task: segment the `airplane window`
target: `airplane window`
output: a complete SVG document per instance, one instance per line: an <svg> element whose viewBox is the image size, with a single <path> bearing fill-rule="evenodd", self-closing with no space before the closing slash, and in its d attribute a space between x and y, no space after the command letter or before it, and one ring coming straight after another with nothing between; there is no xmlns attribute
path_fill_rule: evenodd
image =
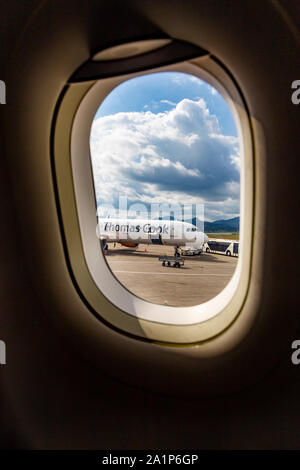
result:
<svg viewBox="0 0 300 470"><path fill-rule="evenodd" d="M211 84L193 75L181 72L169 71L141 75L130 79L115 87L101 103L93 121L90 138L91 159L97 209L97 234L99 238L99 246L112 273L125 288L138 297L156 304L179 307L198 305L211 299L221 292L231 279L237 266L240 216L240 148L235 120L226 100Z"/></svg>

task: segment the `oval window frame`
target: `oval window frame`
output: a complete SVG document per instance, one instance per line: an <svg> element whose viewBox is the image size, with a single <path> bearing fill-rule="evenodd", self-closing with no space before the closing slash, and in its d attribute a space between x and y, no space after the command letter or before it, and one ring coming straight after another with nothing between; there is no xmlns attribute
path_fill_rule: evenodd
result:
<svg viewBox="0 0 300 470"><path fill-rule="evenodd" d="M251 268L253 217L254 174L253 169L253 146L249 116L241 94L236 85L222 66L209 55L193 60L136 73L82 83L75 83L68 86L61 101L56 120L54 139L54 164L66 247L74 282L93 313L100 319L120 331L138 338L168 344L193 344L209 340L225 331L239 315L248 291ZM116 280L105 261L96 234L96 206L90 155L89 139L92 122L97 109L102 101L117 85L133 77L152 73L172 70L190 74L204 80L216 88L226 100L234 116L238 131L241 155L241 211L240 233L241 247L240 257L235 273L223 291L208 302L192 307L170 307L153 304L135 296ZM183 310L200 309L202 317L200 322L192 316L187 323L183 324L179 317L184 318ZM173 314L172 310L176 310L176 320L168 323L167 316ZM125 294L118 298L115 294L120 289ZM124 295L127 295L127 303L124 304ZM96 253L96 242L100 259Z"/></svg>

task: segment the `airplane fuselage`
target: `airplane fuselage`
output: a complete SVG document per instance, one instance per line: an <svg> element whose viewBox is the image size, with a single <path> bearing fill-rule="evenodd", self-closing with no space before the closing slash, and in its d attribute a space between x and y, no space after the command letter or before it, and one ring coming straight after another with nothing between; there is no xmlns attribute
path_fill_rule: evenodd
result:
<svg viewBox="0 0 300 470"><path fill-rule="evenodd" d="M109 218L98 218L98 236L103 239L108 243L115 242L123 243L146 244L156 244L176 246L192 246L196 248L200 248L209 239L203 232L199 231L195 225L186 222L165 220L129 219Z"/></svg>

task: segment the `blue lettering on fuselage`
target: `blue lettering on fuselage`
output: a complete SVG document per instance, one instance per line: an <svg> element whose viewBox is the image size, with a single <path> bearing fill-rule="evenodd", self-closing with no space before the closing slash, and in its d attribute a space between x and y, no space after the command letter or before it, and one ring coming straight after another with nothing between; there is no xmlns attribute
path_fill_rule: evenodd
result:
<svg viewBox="0 0 300 470"><path fill-rule="evenodd" d="M118 224L114 224L111 222L105 222L104 227L104 231L114 232L123 232L127 233L132 232L140 232L141 230L145 233L157 233L162 234L160 233L168 234L168 227L165 223L163 226L159 225L159 226L152 225L149 223L145 224L142 228L140 225Z"/></svg>
<svg viewBox="0 0 300 470"><path fill-rule="evenodd" d="M165 223L164 226L156 226L149 224L145 224L143 228L144 233L168 233L168 228Z"/></svg>

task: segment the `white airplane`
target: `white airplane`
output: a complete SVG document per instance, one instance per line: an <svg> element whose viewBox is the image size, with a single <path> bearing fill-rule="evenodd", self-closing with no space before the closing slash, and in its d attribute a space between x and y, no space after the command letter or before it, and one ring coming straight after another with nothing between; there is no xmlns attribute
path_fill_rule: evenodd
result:
<svg viewBox="0 0 300 470"><path fill-rule="evenodd" d="M131 219L111 218L98 218L97 235L102 241L102 246L107 249L107 243L119 243L124 246L132 248L137 248L140 243L145 244L170 245L175 247L175 254L179 247L184 247L183 250L186 254L196 254L201 253L203 245L208 241L207 235L199 230L196 226L190 223L180 221L164 220Z"/></svg>

